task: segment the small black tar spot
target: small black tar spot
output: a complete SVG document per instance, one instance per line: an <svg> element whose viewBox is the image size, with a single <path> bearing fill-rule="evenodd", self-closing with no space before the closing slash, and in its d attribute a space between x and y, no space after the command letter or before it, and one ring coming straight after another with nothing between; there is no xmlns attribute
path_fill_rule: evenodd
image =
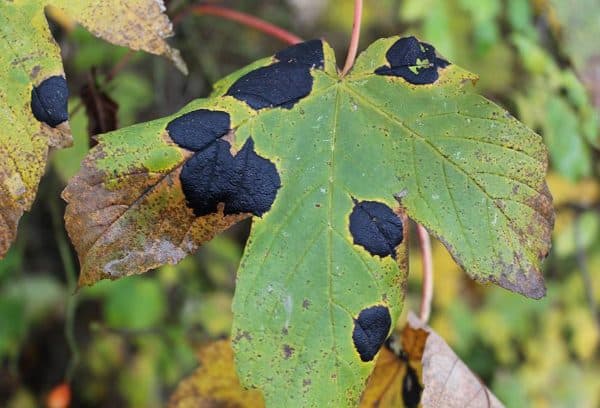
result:
<svg viewBox="0 0 600 408"><path fill-rule="evenodd" d="M438 68L444 68L450 64L449 62L436 56L435 48L429 44L418 41L414 36L399 39L391 46L385 56L390 66L383 66L376 69L375 73L381 75L402 77L409 82L417 85L434 83L439 77Z"/></svg>
<svg viewBox="0 0 600 408"><path fill-rule="evenodd" d="M389 256L395 257L395 248L403 241L403 227L401 219L386 205L382 203L374 201L363 201L359 202L355 201L355 205L350 215L350 219L349 228L354 240L354 243L362 246L373 256L377 255L382 257Z"/></svg>
<svg viewBox="0 0 600 408"><path fill-rule="evenodd" d="M313 79L309 71L314 68L322 69L324 65L323 45L321 40L312 40L304 43L297 44L279 52L275 56L278 61L268 66L259 68L248 73L237 80L228 90L226 94L246 103L255 110L272 107L282 107L290 110L301 98L306 96L312 91Z"/></svg>
<svg viewBox="0 0 600 408"><path fill-rule="evenodd" d="M54 127L68 120L68 90L65 78L61 76L53 76L43 81L39 86L33 88L31 94L31 109L34 116L38 121L43 122L52 127Z"/></svg>
<svg viewBox="0 0 600 408"><path fill-rule="evenodd" d="M407 370L402 383L402 396L404 404L407 408L417 408L420 402L423 389L419 381L418 376L414 368L409 364L411 363L407 363L406 368Z"/></svg>
<svg viewBox="0 0 600 408"><path fill-rule="evenodd" d="M269 210L281 185L279 175L274 164L268 160L255 153L253 139L249 138L239 152L234 157L230 151L230 146L228 142L218 139L203 150L198 152L184 164L180 177L184 193L189 206L194 209L195 215L200 216L216 212L219 203L224 203L224 214L252 213L259 217Z"/></svg>
<svg viewBox="0 0 600 408"><path fill-rule="evenodd" d="M359 354L362 362L372 361L375 356L387 338L391 325L391 317L387 307L378 305L362 310L357 319L354 320L354 328L352 337L355 347Z"/></svg>
<svg viewBox="0 0 600 408"><path fill-rule="evenodd" d="M227 112L219 111L213 111L204 109L200 109L184 114L173 120L167 126L167 130L171 139L181 147L193 151L198 151L207 147L221 137L227 134L230 129L230 117Z"/></svg>

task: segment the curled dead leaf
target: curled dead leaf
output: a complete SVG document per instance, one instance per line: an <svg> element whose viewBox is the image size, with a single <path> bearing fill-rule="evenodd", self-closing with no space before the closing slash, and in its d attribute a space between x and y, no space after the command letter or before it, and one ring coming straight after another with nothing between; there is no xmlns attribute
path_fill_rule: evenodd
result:
<svg viewBox="0 0 600 408"><path fill-rule="evenodd" d="M409 313L407 324L398 337L393 334L379 354L374 372L371 376L361 399L361 408L374 407L384 408L413 407L419 406L428 407L462 408L469 407L495 408L504 406L458 357L440 336L420 321L416 315Z"/></svg>

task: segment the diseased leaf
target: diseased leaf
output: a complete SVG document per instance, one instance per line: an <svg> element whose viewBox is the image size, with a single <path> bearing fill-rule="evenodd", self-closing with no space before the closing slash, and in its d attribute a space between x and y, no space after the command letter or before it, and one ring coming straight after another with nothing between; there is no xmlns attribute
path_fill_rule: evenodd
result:
<svg viewBox="0 0 600 408"><path fill-rule="evenodd" d="M392 336L388 341L377 359L376 365L361 399L360 408L376 407L383 408L417 407L416 406L457 408L474 407L504 407L501 403L455 354L442 338L425 325L411 312L408 317L408 323L399 335L400 339Z"/></svg>
<svg viewBox="0 0 600 408"><path fill-rule="evenodd" d="M233 224L249 216L245 213L229 215L223 215L223 206L218 206L221 210L202 216L196 216L193 209L187 206L180 176L186 160L194 157L192 151L181 148L172 141L166 129L169 123L183 115L179 113L173 116L142 124L136 125L98 137L98 144L83 162L81 172L73 178L63 193L64 199L70 203L65 212L65 220L69 234L79 255L81 272L79 281L81 285L88 285L104 278L113 278L140 273L166 263L177 263L187 254L193 252L199 245ZM202 100L191 104L184 109L192 112L205 106L215 106L213 100ZM237 115L231 114L235 121L249 113L243 110ZM227 136L228 127L218 137Z"/></svg>
<svg viewBox="0 0 600 408"><path fill-rule="evenodd" d="M50 32L43 9L50 3L74 18L96 35L114 43L170 57L182 70L186 68L176 51L169 48L164 39L172 34L170 22L164 12L162 1L148 0L120 1L62 0L15 0L0 1L0 257L4 256L15 236L18 222L23 212L29 209L33 201L39 181L44 171L49 148L68 147L71 143L67 106L68 91L60 57L60 52Z"/></svg>
<svg viewBox="0 0 600 408"><path fill-rule="evenodd" d="M82 268L81 283L139 273L166 262L175 262L221 230L244 217L254 215L252 231L239 269L233 307L234 317L232 339L241 383L262 390L268 406L351 406L357 404L377 354L400 313L407 270L406 242L403 229L406 213L439 237L467 272L480 282L491 281L530 297L542 297L545 291L539 263L547 253L553 220L551 198L544 181L547 156L540 137L491 102L472 93L470 85L476 77L436 55L434 48L413 38L379 40L363 53L348 76L339 78L331 48L319 39L300 44L254 63L217 83L212 98L195 101L173 116L102 135L77 176L66 189L68 230L79 252Z"/></svg>
<svg viewBox="0 0 600 408"><path fill-rule="evenodd" d="M246 408L259 408L264 407L264 400L258 390L243 390L235 371L233 353L229 340L220 340L201 348L198 354L201 366L189 377L180 383L169 401L169 408L227 407Z"/></svg>

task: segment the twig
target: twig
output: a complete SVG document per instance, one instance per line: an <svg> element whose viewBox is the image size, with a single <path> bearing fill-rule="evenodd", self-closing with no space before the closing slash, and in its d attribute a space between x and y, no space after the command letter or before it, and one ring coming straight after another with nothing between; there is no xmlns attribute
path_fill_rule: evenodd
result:
<svg viewBox="0 0 600 408"><path fill-rule="evenodd" d="M105 78L104 83L98 87L98 91L104 92L106 88L115 77L130 63L131 59L135 53L134 51L130 50L123 55L110 71ZM78 102L69 113L69 118L73 117L83 106L83 103L80 99Z"/></svg>
<svg viewBox="0 0 600 408"><path fill-rule="evenodd" d="M423 274L422 293L419 316L422 322L426 324L429 319L431 311L431 306L433 294L433 263L430 236L425 228L419 224L416 225L418 239L421 252Z"/></svg>
<svg viewBox="0 0 600 408"><path fill-rule="evenodd" d="M178 24L182 18L186 16L190 12L196 15L211 15L221 17L225 19L237 22L241 24L255 29L291 45L303 42L301 38L290 32L282 28L276 26L261 19L248 14L227 8L222 6L212 5L196 5L188 8L173 18L173 24Z"/></svg>
<svg viewBox="0 0 600 408"><path fill-rule="evenodd" d="M123 55L117 63L106 76L105 85L114 79L129 63L132 57L134 56L135 52L130 50Z"/></svg>
<svg viewBox="0 0 600 408"><path fill-rule="evenodd" d="M353 27L347 56L344 67L342 71L340 76L342 77L346 75L352 67L356 58L358 47L359 40L360 36L360 27L362 18L363 0L355 0L354 15Z"/></svg>

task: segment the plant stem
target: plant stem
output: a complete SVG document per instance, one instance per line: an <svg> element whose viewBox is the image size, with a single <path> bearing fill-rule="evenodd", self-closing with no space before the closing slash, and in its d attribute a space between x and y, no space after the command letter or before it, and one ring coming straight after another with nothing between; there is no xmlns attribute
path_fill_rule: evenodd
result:
<svg viewBox="0 0 600 408"><path fill-rule="evenodd" d="M50 200L50 206L55 236L67 281L67 293L65 317L65 335L69 349L71 353L71 358L68 365L66 375L66 382L71 382L75 370L80 361L80 354L75 335L75 315L79 300L77 292L77 273L62 221L63 219L61 211L59 207L58 200Z"/></svg>
<svg viewBox="0 0 600 408"><path fill-rule="evenodd" d="M182 13L173 18L173 23L177 24L186 14L190 12L197 15L211 15L221 17L225 19L237 22L241 24L255 29L291 45L303 42L301 38L292 33L256 17L234 10L222 6L212 5L197 5L191 7Z"/></svg>
<svg viewBox="0 0 600 408"><path fill-rule="evenodd" d="M352 67L356 58L358 47L359 40L360 36L360 27L362 18L363 0L355 0L354 13L354 17L352 33L347 56L344 67L342 71L340 76L342 77L346 75Z"/></svg>
<svg viewBox="0 0 600 408"><path fill-rule="evenodd" d="M421 251L421 255L423 271L422 293L419 316L421 320L426 324L429 319L431 311L431 306L433 294L433 264L431 242L430 237L426 229L418 223L416 226L419 244Z"/></svg>

